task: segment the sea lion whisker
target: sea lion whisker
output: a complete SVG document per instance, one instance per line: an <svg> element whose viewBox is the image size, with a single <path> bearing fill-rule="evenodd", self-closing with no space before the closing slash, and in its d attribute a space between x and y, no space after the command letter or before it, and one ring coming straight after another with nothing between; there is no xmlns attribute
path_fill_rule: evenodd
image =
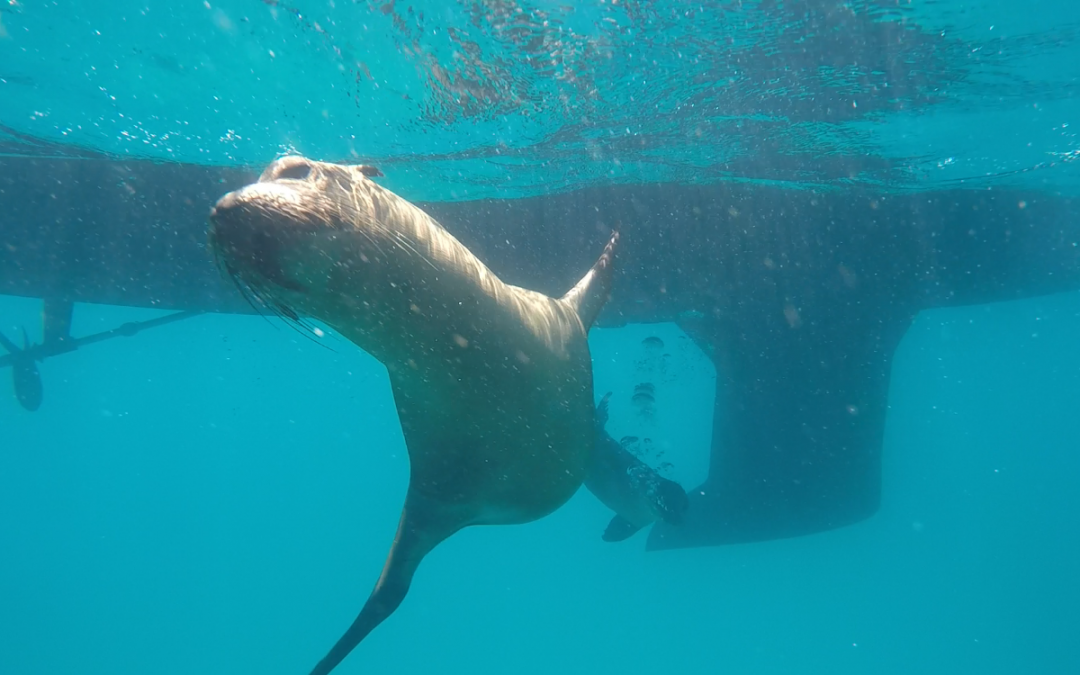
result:
<svg viewBox="0 0 1080 675"><path fill-rule="evenodd" d="M233 268L225 262L220 266L226 276L244 299L258 315L266 319L265 315L258 305L263 304L254 291L244 282L239 277Z"/></svg>
<svg viewBox="0 0 1080 675"><path fill-rule="evenodd" d="M366 231L362 229L357 231L360 232L361 236L365 237L367 242L383 260L388 258L388 257L376 238Z"/></svg>
<svg viewBox="0 0 1080 675"><path fill-rule="evenodd" d="M289 319L283 314L279 303L270 297L267 291L255 283L244 280L235 270L232 266L225 263L224 268L228 277L248 304L254 309L256 314L276 330L279 328L271 321L265 310L280 318L287 324Z"/></svg>
<svg viewBox="0 0 1080 675"><path fill-rule="evenodd" d="M370 233L363 229L356 229L355 231L358 236L362 238L363 242L373 248L381 255L382 251L379 247L378 243Z"/></svg>
<svg viewBox="0 0 1080 675"><path fill-rule="evenodd" d="M227 272L227 276L237 289L240 294L258 315L272 325L263 310L268 308L267 304L253 288L242 280L239 277L231 267L226 266Z"/></svg>
<svg viewBox="0 0 1080 675"><path fill-rule="evenodd" d="M318 334L312 326L301 320L298 316L294 318L282 315L279 315L285 323L307 339L323 348L335 353L337 352L317 338ZM288 309L289 312L293 312L294 317L295 314L292 309Z"/></svg>
<svg viewBox="0 0 1080 675"><path fill-rule="evenodd" d="M260 285L257 296L263 304L284 323L307 339L320 346L333 352L338 353L333 348L325 344L319 339L320 333L316 328L302 318L288 303L268 289Z"/></svg>
<svg viewBox="0 0 1080 675"><path fill-rule="evenodd" d="M437 271L439 270L436 265L413 244L405 238L403 234L399 232L393 232L392 235L393 239L401 249L412 253L425 262L428 266Z"/></svg>
<svg viewBox="0 0 1080 675"><path fill-rule="evenodd" d="M385 254L376 238L372 234L369 230L375 229L379 229L377 225L373 223L369 223L367 219L355 213L353 217L357 225L343 230L351 235L355 235L361 239L363 244L369 247L379 255L385 258ZM336 226L331 230L337 232L342 230L342 228Z"/></svg>

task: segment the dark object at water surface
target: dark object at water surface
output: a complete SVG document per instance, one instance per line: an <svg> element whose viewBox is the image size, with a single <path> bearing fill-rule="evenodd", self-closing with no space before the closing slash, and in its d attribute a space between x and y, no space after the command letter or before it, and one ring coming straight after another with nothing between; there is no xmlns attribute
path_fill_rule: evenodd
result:
<svg viewBox="0 0 1080 675"><path fill-rule="evenodd" d="M944 190L890 195L865 188L819 192L748 183L721 184L604 186L535 198L421 204L506 281L554 295L589 259L598 230L618 225L625 241L613 296L596 325L611 327L633 322L676 321L713 361L718 373L709 477L690 491L690 508L682 526L655 525L649 535L649 549L707 546L804 535L856 523L877 512L881 490L881 452L893 352L921 309L1018 299L1080 288L1080 204L1076 200L1033 189ZM246 313L252 310L219 276L205 249L204 221L209 207L221 194L254 180L251 172L230 168L101 159L29 159L0 157L0 210L5 238L0 250L0 293L167 309Z"/></svg>

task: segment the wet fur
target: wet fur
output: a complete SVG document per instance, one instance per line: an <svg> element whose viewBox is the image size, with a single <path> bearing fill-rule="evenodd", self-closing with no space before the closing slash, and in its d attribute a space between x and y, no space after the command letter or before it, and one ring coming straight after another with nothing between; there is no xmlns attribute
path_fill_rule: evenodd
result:
<svg viewBox="0 0 1080 675"><path fill-rule="evenodd" d="M525 523L546 516L567 501L584 481L595 441L591 364L586 334L609 293L615 234L597 263L565 297L557 299L503 283L445 229L417 207L371 181L372 168L318 163L299 157L285 157L270 165L257 183L222 198L211 215L210 243L223 268L256 298L290 315L323 321L386 365L410 457L410 483L395 539L380 578L356 620L311 674L325 675L401 603L422 558L451 534L469 525Z"/></svg>

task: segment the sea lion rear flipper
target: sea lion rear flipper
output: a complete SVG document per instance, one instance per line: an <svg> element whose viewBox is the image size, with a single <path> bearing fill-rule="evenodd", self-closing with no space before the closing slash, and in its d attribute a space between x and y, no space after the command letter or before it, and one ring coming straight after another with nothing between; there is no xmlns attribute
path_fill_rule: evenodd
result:
<svg viewBox="0 0 1080 675"><path fill-rule="evenodd" d="M663 521L669 524L678 525L682 523L686 512L689 507L689 498L683 487L676 482L657 475L656 493L657 506Z"/></svg>
<svg viewBox="0 0 1080 675"><path fill-rule="evenodd" d="M396 610L408 592L414 574L421 561L433 548L469 523L469 519L462 517L451 509L414 491L410 486L394 540L378 582L359 614L350 627L312 671L310 675L327 675L373 630Z"/></svg>
<svg viewBox="0 0 1080 675"><path fill-rule="evenodd" d="M612 519L609 524L602 537L604 541L613 542L618 542L627 539L641 529L641 526L635 524L627 520L620 515L616 515Z"/></svg>
<svg viewBox="0 0 1080 675"><path fill-rule="evenodd" d="M590 270L574 287L560 299L568 304L577 312L587 332L593 323L609 297L613 270L612 264L616 245L619 239L619 234L616 230L612 235L602 254Z"/></svg>

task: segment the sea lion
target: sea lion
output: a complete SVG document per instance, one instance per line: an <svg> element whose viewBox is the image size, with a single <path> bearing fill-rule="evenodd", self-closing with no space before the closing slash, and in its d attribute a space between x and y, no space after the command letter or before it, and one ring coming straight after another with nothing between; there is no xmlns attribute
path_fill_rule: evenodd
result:
<svg viewBox="0 0 1080 675"><path fill-rule="evenodd" d="M625 540L647 525L659 520L675 525L680 524L689 506L689 499L684 489L677 483L660 475L657 471L636 457L608 434L605 427L608 419L609 392L598 404L596 414L596 446L585 483L586 487L607 506L616 512L602 536L605 541L613 542Z"/></svg>
<svg viewBox="0 0 1080 675"><path fill-rule="evenodd" d="M324 322L386 365L410 458L410 479L399 526L381 575L356 620L311 674L326 675L400 604L423 557L452 534L469 525L527 523L552 513L576 492L585 478L596 438L588 330L609 295L613 257L618 234L614 233L594 267L560 300L504 283L442 226L416 206L370 180L372 167L336 165L288 155L273 162L255 183L221 197L210 214L209 246L224 270L245 291L291 320L309 317Z"/></svg>

